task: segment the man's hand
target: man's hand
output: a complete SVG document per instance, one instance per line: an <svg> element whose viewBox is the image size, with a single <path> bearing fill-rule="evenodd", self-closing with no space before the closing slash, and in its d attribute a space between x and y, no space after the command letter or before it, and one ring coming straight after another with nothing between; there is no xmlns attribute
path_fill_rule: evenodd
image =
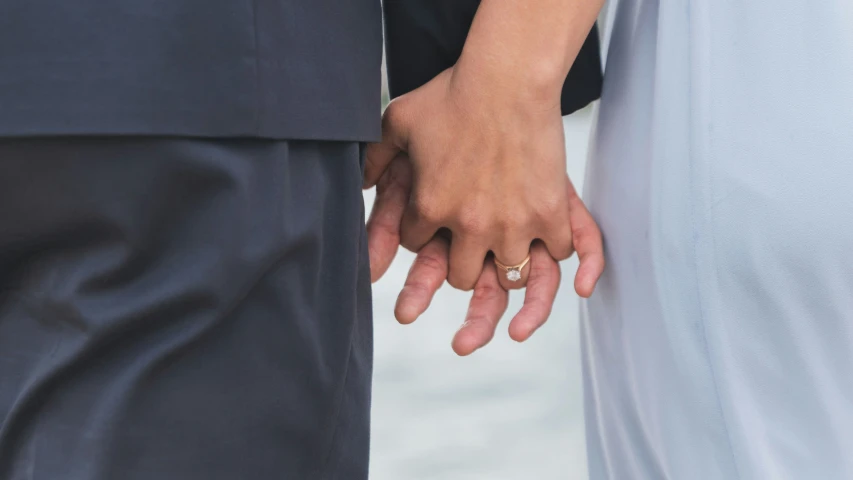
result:
<svg viewBox="0 0 853 480"><path fill-rule="evenodd" d="M411 165L403 154L394 159L379 180L374 205L367 226L372 278L374 283L386 272L398 249L400 236L399 226L408 202L412 181ZM493 336L498 322L507 308L508 293L500 284L495 266L489 257L482 265L465 321L453 340L454 351L460 355L468 355L488 343ZM397 302L395 315L399 322L405 324L414 322L428 307L435 293L448 275L450 246L447 239L439 235L435 237L419 250ZM550 314L560 280L559 264L554 260L541 242L535 242L531 249L530 271L524 305L509 324L510 337L517 341L524 341L544 323ZM579 295L586 297L592 294L596 283L604 268L604 260L599 229L570 184L569 204L571 228L581 262L575 278L575 288Z"/></svg>
<svg viewBox="0 0 853 480"><path fill-rule="evenodd" d="M483 263L481 274L474 288L465 320L453 339L452 348L460 356L468 355L487 344L493 338L497 325L507 308L509 292L500 285L496 268L490 258ZM560 284L560 267L540 241L531 248L530 273L523 307L512 320L509 327L510 338L522 343L533 334L549 317ZM445 239L437 236L419 251L398 299L394 314L401 324L413 323L427 308L436 292L446 278L448 265L448 245Z"/></svg>

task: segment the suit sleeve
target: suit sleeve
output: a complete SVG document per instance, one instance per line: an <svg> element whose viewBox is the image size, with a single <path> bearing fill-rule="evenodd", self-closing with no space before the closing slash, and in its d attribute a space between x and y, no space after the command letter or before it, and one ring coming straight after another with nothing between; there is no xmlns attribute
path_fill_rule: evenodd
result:
<svg viewBox="0 0 853 480"><path fill-rule="evenodd" d="M461 54L467 34L479 5L479 0L384 0L386 63L390 95L394 97L404 94L424 84L446 69L454 65ZM570 114L599 98L603 80L598 32L595 25L585 42L568 74L562 90L561 107L563 115Z"/></svg>

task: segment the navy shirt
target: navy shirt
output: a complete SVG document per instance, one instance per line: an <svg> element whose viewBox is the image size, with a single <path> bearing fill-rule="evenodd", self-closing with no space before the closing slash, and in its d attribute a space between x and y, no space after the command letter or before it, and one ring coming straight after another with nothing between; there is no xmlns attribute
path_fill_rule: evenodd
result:
<svg viewBox="0 0 853 480"><path fill-rule="evenodd" d="M479 5L480 0L384 0L384 7L388 76L390 92L393 98L406 93L424 84L446 69L454 65L460 56L469 30ZM598 32L594 26L572 65L563 87L561 101L562 115L567 115L589 104L600 97L603 80Z"/></svg>

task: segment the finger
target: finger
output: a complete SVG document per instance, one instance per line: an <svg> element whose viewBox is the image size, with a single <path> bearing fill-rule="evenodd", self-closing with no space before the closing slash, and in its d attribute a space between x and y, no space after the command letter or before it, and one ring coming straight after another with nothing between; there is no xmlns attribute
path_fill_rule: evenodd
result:
<svg viewBox="0 0 853 480"><path fill-rule="evenodd" d="M450 260L449 272L447 277L448 283L455 288L466 291L471 290L475 285L481 276L484 260L488 251L486 247L480 244L471 237L463 236L458 236L454 234L451 239L449 260Z"/></svg>
<svg viewBox="0 0 853 480"><path fill-rule="evenodd" d="M511 338L519 342L523 342L545 323L550 315L560 282L560 272L559 263L552 257L543 243L538 241L533 244L531 251L530 272L523 306L510 323L509 332Z"/></svg>
<svg viewBox="0 0 853 480"><path fill-rule="evenodd" d="M596 222L575 190L570 184L569 204L573 243L578 255L580 264L575 279L575 291L582 297L587 298L591 296L599 279L605 269L605 261L602 234Z"/></svg>
<svg viewBox="0 0 853 480"><path fill-rule="evenodd" d="M493 338L498 322L506 310L508 303L508 292L501 287L498 281L496 268L491 261L487 260L483 265L480 276L474 289L465 321L454 337L452 344L452 348L458 355L463 356L469 355L478 349L484 346Z"/></svg>
<svg viewBox="0 0 853 480"><path fill-rule="evenodd" d="M529 256L531 249L531 240L528 238L524 240L519 239L506 242L502 248L496 249L494 258L507 267L512 267L522 265ZM512 268L509 270L498 268L498 275L501 286L507 290L524 288L527 283L530 270L529 260L523 267L519 269Z"/></svg>
<svg viewBox="0 0 853 480"><path fill-rule="evenodd" d="M411 166L406 156L401 154L396 157L391 163L380 179L377 185L377 194L366 226L371 273L371 281L376 282L384 275L394 258L400 244L400 232L401 220L406 207L411 189L412 176L411 171Z"/></svg>
<svg viewBox="0 0 853 480"><path fill-rule="evenodd" d="M409 122L407 110L407 98L405 95L396 99L389 104L382 116L382 142L369 144L366 149L365 168L363 183L363 188L368 189L375 185L391 161L402 151L407 149L408 140Z"/></svg>
<svg viewBox="0 0 853 480"><path fill-rule="evenodd" d="M435 236L440 226L433 218L426 216L417 210L416 203L410 200L404 212L400 230L401 237L400 238L401 245L408 250L414 252L418 251Z"/></svg>
<svg viewBox="0 0 853 480"><path fill-rule="evenodd" d="M428 307L436 291L440 288L447 276L448 270L448 243L444 238L437 236L423 247L419 252L409 272L404 286L397 300L395 311L395 316L400 323L409 324L415 321Z"/></svg>
<svg viewBox="0 0 853 480"><path fill-rule="evenodd" d="M542 218L542 230L544 233L539 237L544 243L552 257L559 261L568 259L574 252L572 240L572 227L570 214L569 195L563 195L552 202L544 211ZM574 191L569 178L566 174L565 180L566 188L566 193Z"/></svg>

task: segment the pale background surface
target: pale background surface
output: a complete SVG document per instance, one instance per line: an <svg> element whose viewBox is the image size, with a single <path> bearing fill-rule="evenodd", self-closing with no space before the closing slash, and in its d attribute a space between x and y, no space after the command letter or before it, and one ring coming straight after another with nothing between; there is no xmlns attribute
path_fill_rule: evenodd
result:
<svg viewBox="0 0 853 480"><path fill-rule="evenodd" d="M375 364L371 480L563 480L586 479L577 302L572 283L577 264L575 258L563 263L563 281L550 321L522 346L509 339L506 329L510 315L518 310L524 294L516 293L492 343L469 358L458 358L449 347L452 336L464 318L469 295L446 286L439 292L427 313L412 326L400 326L393 318L393 306L414 255L402 250L384 278L374 286L375 334ZM582 187L592 109L588 108L564 119L569 173L579 191ZM373 192L365 193L367 211L372 206Z"/></svg>

